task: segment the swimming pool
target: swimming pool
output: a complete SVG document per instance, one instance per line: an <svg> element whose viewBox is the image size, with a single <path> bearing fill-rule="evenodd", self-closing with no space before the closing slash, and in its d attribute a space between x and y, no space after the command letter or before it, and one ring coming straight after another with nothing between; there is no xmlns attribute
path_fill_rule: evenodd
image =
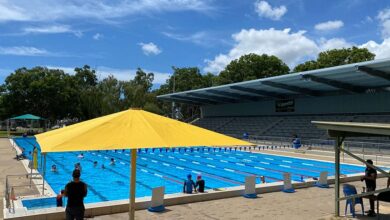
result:
<svg viewBox="0 0 390 220"><path fill-rule="evenodd" d="M205 181L207 189L228 187L244 185L245 177L249 175L264 176L267 182L283 181L283 172L290 172L292 180L300 181L304 178L319 177L321 171L328 171L330 176L334 175L334 163L328 162L249 152L223 148L196 147L188 149L182 148L175 148L166 152L166 149L143 149L138 153L137 166L136 197L150 196L153 187L165 186L165 193L168 194L181 192L184 180L189 173L193 175L194 180L199 173ZM45 179L57 194L71 179L71 175L75 163L80 163L82 168L82 180L88 184L88 194L84 202L89 203L123 199L127 199L129 194L129 165L130 159L129 150L118 150L114 151L94 151L84 152L83 160L77 157L81 152L47 153L46 174ZM15 138L14 140L17 145L24 148L30 160L31 156L28 152L32 151L34 145L39 146L34 138ZM350 174L364 172L364 166L341 164L341 174ZM50 168L55 163L59 172L51 172ZM111 157L117 162L114 166L109 165ZM256 177L256 182L260 184L260 179ZM94 161L98 162L97 166L92 165ZM100 168L103 163L106 169ZM38 160L41 161L40 154Z"/></svg>

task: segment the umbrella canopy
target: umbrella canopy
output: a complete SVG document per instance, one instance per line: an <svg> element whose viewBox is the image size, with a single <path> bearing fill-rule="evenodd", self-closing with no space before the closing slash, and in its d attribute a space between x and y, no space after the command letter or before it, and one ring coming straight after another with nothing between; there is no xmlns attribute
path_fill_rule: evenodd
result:
<svg viewBox="0 0 390 220"><path fill-rule="evenodd" d="M42 152L54 152L75 151L98 150L123 149L149 148L191 146L211 146L254 145L250 143L182 122L141 110L135 110L131 109L90 120L59 129L36 135L37 140L40 145Z"/></svg>
<svg viewBox="0 0 390 220"><path fill-rule="evenodd" d="M78 151L95 150L126 149L131 149L131 162L130 166L131 174L130 178L129 211L129 219L133 220L135 211L136 160L137 154L135 149L140 148L175 147L206 146L221 146L244 145L252 145L254 144L227 136L185 123L141 110L130 109L128 110L105 116L83 122L63 128L36 135L37 140L43 153L50 152Z"/></svg>
<svg viewBox="0 0 390 220"><path fill-rule="evenodd" d="M18 116L11 118L9 119L13 120L42 120L45 118L41 118L41 117L30 114L26 114Z"/></svg>

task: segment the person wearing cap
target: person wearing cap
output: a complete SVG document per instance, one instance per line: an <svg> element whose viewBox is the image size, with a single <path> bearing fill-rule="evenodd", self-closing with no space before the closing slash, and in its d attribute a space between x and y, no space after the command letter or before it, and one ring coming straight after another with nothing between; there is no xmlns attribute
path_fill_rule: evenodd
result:
<svg viewBox="0 0 390 220"><path fill-rule="evenodd" d="M365 170L365 176L361 178L361 182L362 181L364 180L366 184L367 192L375 191L376 187L376 183L377 173L376 169L372 168L372 167L367 165L366 169ZM370 208L370 209L368 212L368 216L373 217L376 215L375 210L375 199L373 196L369 196ZM365 161L367 162L367 164L373 165L373 161L369 159Z"/></svg>
<svg viewBox="0 0 390 220"><path fill-rule="evenodd" d="M84 217L84 213L85 209L83 201L87 194L87 186L84 182L80 181L81 172L77 169L75 169L72 174L73 180L66 185L64 195L69 198L68 199L66 208L65 213L66 211L66 220L82 220Z"/></svg>
<svg viewBox="0 0 390 220"><path fill-rule="evenodd" d="M196 191L197 193L196 188L194 181L192 179L192 175L190 174L187 175L187 180L184 181L183 189L183 193L192 194L194 189L195 193Z"/></svg>
<svg viewBox="0 0 390 220"><path fill-rule="evenodd" d="M198 192L203 193L204 191L205 186L205 182L202 178L200 174L199 176L198 174L196 184L195 186L195 190L196 188Z"/></svg>

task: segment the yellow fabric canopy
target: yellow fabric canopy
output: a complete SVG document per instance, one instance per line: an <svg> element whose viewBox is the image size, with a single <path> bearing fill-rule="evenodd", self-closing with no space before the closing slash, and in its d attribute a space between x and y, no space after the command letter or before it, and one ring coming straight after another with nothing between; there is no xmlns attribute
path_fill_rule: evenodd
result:
<svg viewBox="0 0 390 220"><path fill-rule="evenodd" d="M250 143L195 126L165 117L145 111L131 109L90 120L63 128L36 135L36 139L40 145L42 152L56 152L75 151L98 150L146 148L195 146L237 146L254 145Z"/></svg>

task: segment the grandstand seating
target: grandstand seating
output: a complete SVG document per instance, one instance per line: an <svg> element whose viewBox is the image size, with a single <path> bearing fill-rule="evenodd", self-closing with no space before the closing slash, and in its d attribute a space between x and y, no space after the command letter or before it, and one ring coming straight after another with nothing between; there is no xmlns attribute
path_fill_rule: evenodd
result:
<svg viewBox="0 0 390 220"><path fill-rule="evenodd" d="M251 136L270 137L283 137L290 138L295 134L296 134L303 139L327 139L326 131L316 128L310 121L332 121L355 122L389 123L390 123L390 114L387 115L318 115L292 116L264 116L242 117L212 117L202 118L194 123L195 125L229 135L238 137L242 137L242 134L246 132ZM386 137L360 137L358 138L351 138L347 140L370 142L390 143L390 139Z"/></svg>

